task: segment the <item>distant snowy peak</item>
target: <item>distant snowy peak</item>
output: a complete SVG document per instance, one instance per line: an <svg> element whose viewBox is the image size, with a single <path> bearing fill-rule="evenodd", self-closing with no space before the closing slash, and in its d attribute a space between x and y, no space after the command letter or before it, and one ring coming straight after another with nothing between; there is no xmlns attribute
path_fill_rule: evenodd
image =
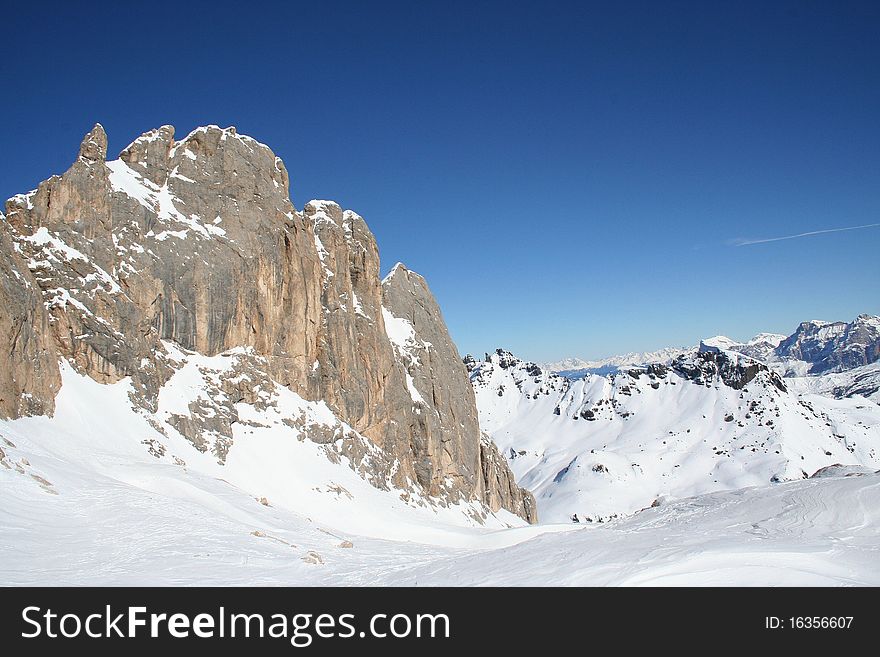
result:
<svg viewBox="0 0 880 657"><path fill-rule="evenodd" d="M746 343L742 343L722 335L702 340L698 347L668 347L646 352L633 352L591 360L574 357L565 358L560 360L541 364L541 368L567 376L576 377L588 374L612 374L623 368L635 366L643 366L653 363L668 364L680 355L697 350L710 350L715 349L738 352L759 360L767 360L782 341L786 339L786 335L771 333L760 333Z"/></svg>
<svg viewBox="0 0 880 657"><path fill-rule="evenodd" d="M782 334L770 333L759 333L746 344L749 345L753 345L766 344L771 345L775 348L788 337Z"/></svg>
<svg viewBox="0 0 880 657"><path fill-rule="evenodd" d="M568 357L560 360L541 363L541 367L551 371L565 371L579 369L583 369L593 366L591 365L600 361L590 361L575 357Z"/></svg>
<svg viewBox="0 0 880 657"><path fill-rule="evenodd" d="M735 341L723 335L720 335L702 340L698 349L699 353L726 351L733 351L735 347L740 346Z"/></svg>
<svg viewBox="0 0 880 657"><path fill-rule="evenodd" d="M701 341L700 350L720 350L740 353L771 365L788 376L802 376L806 374L821 374L846 371L876 362L880 357L880 317L862 314L852 322L812 320L801 323L792 335L786 336L770 333L761 333L745 343L739 343L724 336L717 336Z"/></svg>
<svg viewBox="0 0 880 657"><path fill-rule="evenodd" d="M760 333L744 344L737 345L736 350L744 354L765 362L773 360L776 348L786 339L786 335L771 333Z"/></svg>
<svg viewBox="0 0 880 657"><path fill-rule="evenodd" d="M780 343L786 339L785 335L769 333L760 333L744 344L722 335L701 340L699 351L727 351L736 352L758 360L766 362L773 359L776 350Z"/></svg>
<svg viewBox="0 0 880 657"><path fill-rule="evenodd" d="M787 389L782 378L765 364L738 352L706 345L704 341L699 349L683 352L664 363L655 362L642 365L621 366L619 370L610 374L600 375L587 373L582 378L604 378L612 382L618 379L637 379L645 374L650 380L663 379L670 371L683 379L699 385L712 386L725 385L738 391L754 380L758 386L766 389L773 388L783 392ZM487 353L484 360L478 362L470 354L463 359L472 382L478 387L498 378L494 373L499 370L522 393L525 380L538 385L538 391L532 391L533 395L548 394L547 390L567 390L572 378L546 369L535 363L522 360L504 349L497 349L491 353ZM503 396L504 388L502 383L497 392L499 396Z"/></svg>

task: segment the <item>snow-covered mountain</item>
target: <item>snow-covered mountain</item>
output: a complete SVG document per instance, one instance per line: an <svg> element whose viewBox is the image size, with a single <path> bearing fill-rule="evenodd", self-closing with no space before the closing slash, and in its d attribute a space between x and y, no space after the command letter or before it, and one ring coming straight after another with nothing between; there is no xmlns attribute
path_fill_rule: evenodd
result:
<svg viewBox="0 0 880 657"><path fill-rule="evenodd" d="M834 400L822 395L790 390L787 381L761 362L725 348L717 339L668 363L623 369L607 376L591 375L571 380L498 350L483 361L466 361L475 390L481 425L508 459L519 483L536 494L540 516L547 521L604 521L677 498L806 478L823 468L838 463L880 468L880 406L862 398Z"/></svg>
<svg viewBox="0 0 880 657"><path fill-rule="evenodd" d="M776 351L780 344L786 339L785 335L769 333L760 333L745 343L739 343L725 336L718 336L702 340L700 344L714 346L723 349L740 353L766 363L770 360L774 360Z"/></svg>
<svg viewBox="0 0 880 657"><path fill-rule="evenodd" d="M761 485L805 477L836 463L860 465L876 469L880 463L880 317L862 314L852 322L803 322L791 336L764 332L743 343L724 336L705 338L697 348L661 350L652 354L631 354L595 361L568 359L545 367L522 361L500 349L481 362L465 359L475 388L481 424L508 458L519 482L537 495L539 509L549 519L603 520L636 511L663 498L695 495L709 491Z"/></svg>
<svg viewBox="0 0 880 657"><path fill-rule="evenodd" d="M718 336L704 340L702 344L711 344L761 360L786 376L793 377L834 372L843 372L874 363L880 359L880 317L862 314L850 323L839 321L831 322L816 320L802 322L790 336L768 333L762 333L746 343L739 343L724 336Z"/></svg>
<svg viewBox="0 0 880 657"><path fill-rule="evenodd" d="M811 321L800 324L795 332L781 343L775 352L776 357L784 363L791 361L798 361L809 364L808 373L817 374L828 372L840 372L876 362L880 357L880 317L863 314L850 323L840 322Z"/></svg>
<svg viewBox="0 0 880 657"><path fill-rule="evenodd" d="M862 397L880 404L880 361L871 364L841 372L832 372L820 375L813 375L785 378L791 390L807 393L820 394L838 399Z"/></svg>

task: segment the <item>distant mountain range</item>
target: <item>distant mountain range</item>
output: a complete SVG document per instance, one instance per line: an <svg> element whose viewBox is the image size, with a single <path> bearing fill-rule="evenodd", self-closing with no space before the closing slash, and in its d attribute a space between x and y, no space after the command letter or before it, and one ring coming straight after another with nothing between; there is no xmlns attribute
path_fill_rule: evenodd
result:
<svg viewBox="0 0 880 657"><path fill-rule="evenodd" d="M539 364L543 369L565 375L575 375L588 373L603 374L611 373L622 367L637 365L656 362L664 363L669 361L681 353L690 349L685 347L668 347L656 351L646 352L635 352L592 360L587 360L575 357L566 358L558 361Z"/></svg>
<svg viewBox="0 0 880 657"><path fill-rule="evenodd" d="M876 362L880 357L880 317L862 313L853 322L813 320L802 322L790 336L772 333L760 333L747 342L738 342L724 335L705 339L701 343L740 353L764 362L788 376L840 372ZM610 374L624 367L654 363L668 363L677 356L697 347L667 347L656 351L630 353L592 360L573 357L541 364L542 369L575 378L584 374Z"/></svg>

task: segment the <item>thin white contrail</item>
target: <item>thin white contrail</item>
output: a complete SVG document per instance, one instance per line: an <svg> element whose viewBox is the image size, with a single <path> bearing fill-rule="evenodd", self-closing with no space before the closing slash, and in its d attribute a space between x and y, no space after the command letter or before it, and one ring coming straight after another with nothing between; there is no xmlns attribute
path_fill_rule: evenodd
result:
<svg viewBox="0 0 880 657"><path fill-rule="evenodd" d="M864 225L827 229L812 231L791 235L778 237L758 239L746 239L740 238L733 240L733 245L738 247L743 246L794 239L804 237L830 233L849 231L871 228L880 227L880 223L873 223Z"/></svg>

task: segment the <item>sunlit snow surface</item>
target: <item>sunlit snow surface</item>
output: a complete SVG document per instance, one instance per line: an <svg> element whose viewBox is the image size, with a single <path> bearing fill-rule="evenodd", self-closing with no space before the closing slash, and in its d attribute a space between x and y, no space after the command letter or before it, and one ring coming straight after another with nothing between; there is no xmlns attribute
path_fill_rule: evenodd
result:
<svg viewBox="0 0 880 657"><path fill-rule="evenodd" d="M343 463L331 463L315 444L276 428L237 438L224 467L180 437L161 437L168 451L161 459L150 455L142 441L159 434L130 407L127 382L105 387L65 369L55 417L0 422L2 509L0 513L0 584L199 585L468 585L765 584L783 585L880 584L880 475L839 476L701 496L650 509L629 518L593 526L567 524L526 527L511 516L489 518L485 527L466 521L466 510L416 507L401 501L395 492L374 489ZM306 403L292 398L281 406ZM186 461L186 466L175 464L172 455Z"/></svg>
<svg viewBox="0 0 880 657"><path fill-rule="evenodd" d="M774 482L800 480L831 464L863 465L873 471L880 469L880 406L864 397L835 399L803 389L778 390L763 373L739 391L716 379L698 385L670 371L663 377L651 378L645 371L635 377L625 373L607 377L592 375L573 381L550 376L533 365L497 354L476 364L472 374L481 425L508 460L519 484L535 493L540 518L546 522L569 522L575 515L580 522L600 522L635 513L659 500L666 501L749 487L770 487Z"/></svg>

